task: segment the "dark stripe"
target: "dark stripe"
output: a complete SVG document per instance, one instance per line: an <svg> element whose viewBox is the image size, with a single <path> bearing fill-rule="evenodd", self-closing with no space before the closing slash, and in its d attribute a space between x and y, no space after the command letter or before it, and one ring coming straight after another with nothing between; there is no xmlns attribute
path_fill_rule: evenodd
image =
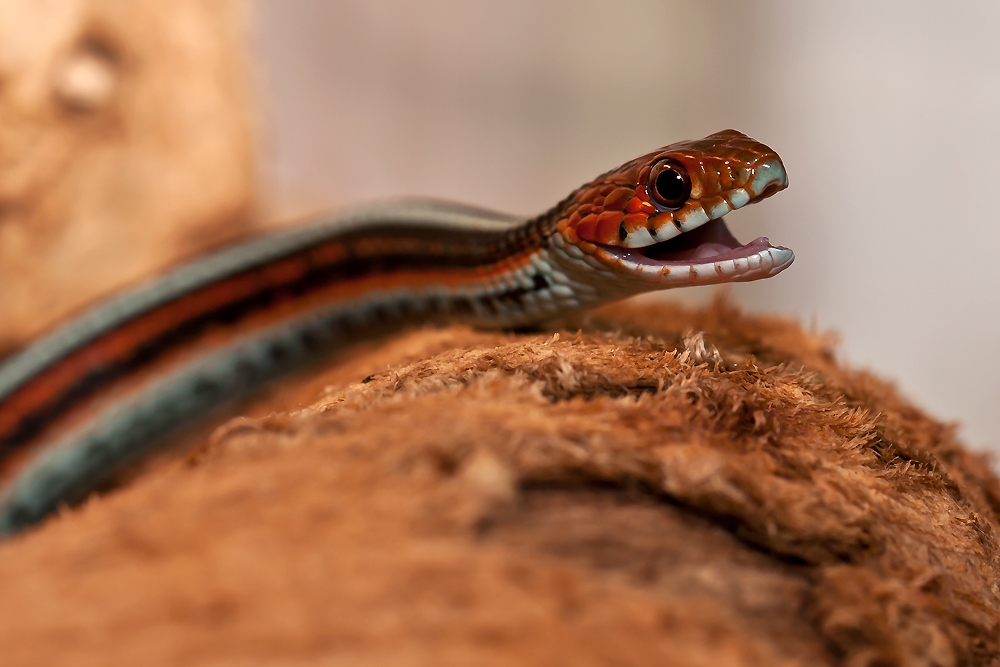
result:
<svg viewBox="0 0 1000 667"><path fill-rule="evenodd" d="M506 257L539 247L544 240L523 225L502 233L489 232L416 228L412 227L387 227L355 231L313 247L274 259L269 263L235 275L223 282L238 281L279 263L298 260L308 264L311 256L330 244L345 245L349 256L331 264L311 267L299 280L265 288L206 313L180 322L158 335L139 343L126 355L110 363L91 369L38 409L25 415L16 426L0 437L0 459L39 435L46 427L81 403L117 381L150 365L167 353L196 339L212 326L233 327L248 317L278 303L302 298L337 283L405 271L465 269L492 264ZM129 320L134 321L198 295L217 284L210 283ZM379 255L358 255L358 243L385 244L389 250ZM476 309L468 298L457 299L451 312L455 315L472 313ZM499 297L520 302L521 293L510 292ZM394 252L392 246L406 246L406 252ZM486 299L489 310L496 312L495 304ZM113 331L94 340L92 344L114 334ZM72 352L87 348L86 344Z"/></svg>

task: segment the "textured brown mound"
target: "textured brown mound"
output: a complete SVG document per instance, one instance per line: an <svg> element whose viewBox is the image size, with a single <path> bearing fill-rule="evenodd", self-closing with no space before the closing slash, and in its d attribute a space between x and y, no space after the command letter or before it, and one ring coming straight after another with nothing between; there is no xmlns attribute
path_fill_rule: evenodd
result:
<svg viewBox="0 0 1000 667"><path fill-rule="evenodd" d="M485 334L459 329L417 331L350 355L323 378L332 385L315 406L258 420L233 421L185 463L168 465L0 547L0 640L4 665L56 664L647 665L998 665L997 483L982 460L959 447L949 429L928 418L875 377L836 366L827 341L783 320L745 316L721 302L695 313L672 306L619 306L580 323L584 332L534 335Z"/></svg>

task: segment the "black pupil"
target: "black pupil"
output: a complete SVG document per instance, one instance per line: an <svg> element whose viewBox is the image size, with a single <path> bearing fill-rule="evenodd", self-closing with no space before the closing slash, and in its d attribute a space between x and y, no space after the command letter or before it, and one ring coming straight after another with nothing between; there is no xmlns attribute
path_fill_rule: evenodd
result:
<svg viewBox="0 0 1000 667"><path fill-rule="evenodd" d="M684 179L673 167L666 167L656 176L655 183L656 192L662 200L668 203L680 203L686 197Z"/></svg>

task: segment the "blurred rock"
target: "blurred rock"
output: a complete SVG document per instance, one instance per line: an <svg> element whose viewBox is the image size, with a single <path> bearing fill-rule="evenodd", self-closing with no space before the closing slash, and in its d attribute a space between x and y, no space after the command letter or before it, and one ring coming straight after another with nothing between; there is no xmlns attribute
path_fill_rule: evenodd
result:
<svg viewBox="0 0 1000 667"><path fill-rule="evenodd" d="M200 251L246 233L254 224L256 177L254 128L249 94L246 55L247 5L241 0L181 0L165 3L148 0L67 0L56 3L8 0L0 4L0 314L0 347L12 348L94 299Z"/></svg>

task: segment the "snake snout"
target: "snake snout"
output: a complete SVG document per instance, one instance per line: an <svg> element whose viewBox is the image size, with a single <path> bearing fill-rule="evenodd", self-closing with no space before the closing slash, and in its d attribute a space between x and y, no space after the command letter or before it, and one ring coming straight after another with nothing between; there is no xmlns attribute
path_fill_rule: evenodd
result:
<svg viewBox="0 0 1000 667"><path fill-rule="evenodd" d="M752 201L756 202L771 196L788 187L788 178L784 166L778 157L774 154L755 163L752 167L754 176L747 188Z"/></svg>

